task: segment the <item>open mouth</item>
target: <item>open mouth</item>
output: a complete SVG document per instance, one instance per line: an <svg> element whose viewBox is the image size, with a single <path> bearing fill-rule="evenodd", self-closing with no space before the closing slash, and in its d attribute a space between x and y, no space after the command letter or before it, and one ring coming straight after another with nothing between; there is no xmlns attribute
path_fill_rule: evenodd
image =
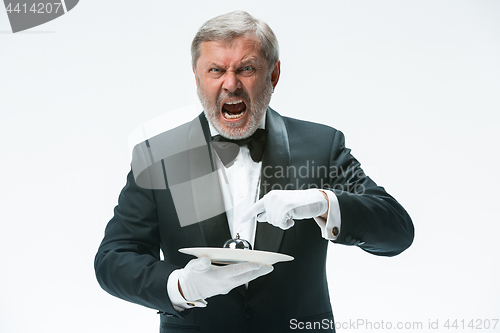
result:
<svg viewBox="0 0 500 333"><path fill-rule="evenodd" d="M242 100L236 100L234 101L229 101L223 104L222 109L222 113L224 117L225 118L229 120L235 120L239 119L243 117L246 111L246 105L244 101Z"/></svg>

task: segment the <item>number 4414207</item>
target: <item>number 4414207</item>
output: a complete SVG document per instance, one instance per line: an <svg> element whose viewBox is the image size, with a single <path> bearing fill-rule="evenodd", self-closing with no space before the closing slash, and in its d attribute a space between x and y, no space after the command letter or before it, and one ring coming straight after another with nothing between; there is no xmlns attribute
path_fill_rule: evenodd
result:
<svg viewBox="0 0 500 333"><path fill-rule="evenodd" d="M455 319L454 321L448 319L443 326L448 329L480 329L485 330L492 329L496 329L499 319L473 319L469 321L463 320L465 319L459 320Z"/></svg>
<svg viewBox="0 0 500 333"><path fill-rule="evenodd" d="M47 14L54 13L58 13L61 7L61 3L33 3L30 8L26 3L22 4L18 3L13 6L12 3L9 3L6 8L8 13L34 13L38 14L49 13Z"/></svg>

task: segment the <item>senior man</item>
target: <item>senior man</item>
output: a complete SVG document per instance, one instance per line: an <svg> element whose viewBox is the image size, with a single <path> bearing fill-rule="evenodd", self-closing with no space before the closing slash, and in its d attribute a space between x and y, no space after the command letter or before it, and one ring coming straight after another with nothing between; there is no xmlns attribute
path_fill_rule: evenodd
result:
<svg viewBox="0 0 500 333"><path fill-rule="evenodd" d="M96 275L101 286L111 294L129 301L159 310L161 321L160 332L285 332L303 327L324 332L335 332L326 275L327 243L354 245L372 254L393 257L409 247L413 239L413 225L409 216L396 200L364 174L359 163L345 146L343 133L327 126L283 117L268 106L280 76L280 64L276 37L268 25L245 12L237 11L208 20L199 30L192 43L192 64L199 95L204 111L193 123L144 142L135 157L149 160L140 168L132 168L95 260ZM237 234L249 241L254 249L293 255L294 260L271 266L250 262L224 266L213 265L206 257L196 258L177 252L180 248L199 247L218 247ZM194 138L202 141L187 153L164 154L162 159L154 156L164 146L178 146ZM220 144L225 140L238 145L230 157ZM186 182L186 173L190 185L185 193L177 189ZM215 181L196 181L215 174ZM182 182L171 175L182 172ZM193 210L182 204L193 201Z"/></svg>

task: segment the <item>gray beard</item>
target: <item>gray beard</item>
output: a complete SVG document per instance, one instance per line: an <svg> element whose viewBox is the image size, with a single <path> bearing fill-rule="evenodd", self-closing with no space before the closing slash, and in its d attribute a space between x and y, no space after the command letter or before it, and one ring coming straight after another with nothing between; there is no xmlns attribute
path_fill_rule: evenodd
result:
<svg viewBox="0 0 500 333"><path fill-rule="evenodd" d="M219 95L215 105L209 102L198 84L197 90L199 99L204 109L205 116L215 129L224 137L234 140L244 139L251 136L258 128L259 124L266 112L270 102L273 91L272 83L269 81L261 92L257 96L257 97L253 104L248 95L245 91L240 91L233 93L223 93ZM229 97L240 97L244 99L246 104L248 115L248 121L245 125L245 128L240 128L236 126L228 130L222 125L222 121L220 119L222 100ZM230 123L224 126L231 127Z"/></svg>

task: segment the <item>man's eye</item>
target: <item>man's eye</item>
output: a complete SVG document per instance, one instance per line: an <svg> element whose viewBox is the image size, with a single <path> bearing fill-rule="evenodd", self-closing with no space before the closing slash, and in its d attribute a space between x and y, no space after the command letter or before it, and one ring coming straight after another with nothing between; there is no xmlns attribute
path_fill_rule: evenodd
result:
<svg viewBox="0 0 500 333"><path fill-rule="evenodd" d="M221 72L221 69L217 68L211 68L209 71L213 73L217 73Z"/></svg>
<svg viewBox="0 0 500 333"><path fill-rule="evenodd" d="M242 71L252 71L253 69L253 67L251 66L244 66L242 69Z"/></svg>

